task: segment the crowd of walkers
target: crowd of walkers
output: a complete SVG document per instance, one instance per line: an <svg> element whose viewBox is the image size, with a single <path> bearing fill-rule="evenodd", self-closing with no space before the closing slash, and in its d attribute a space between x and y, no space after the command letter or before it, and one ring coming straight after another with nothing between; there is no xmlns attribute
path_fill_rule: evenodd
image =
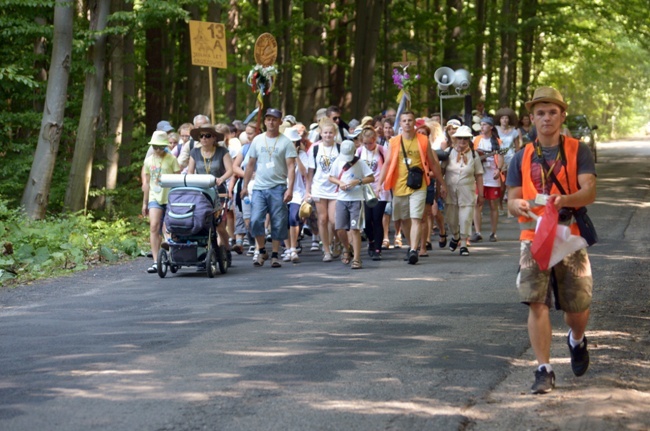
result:
<svg viewBox="0 0 650 431"><path fill-rule="evenodd" d="M379 115L345 122L337 106L319 109L308 126L272 107L264 112L262 124L236 122L212 125L208 117L202 114L175 129L168 121L161 121L151 139L143 170L143 215L150 217L150 237L154 264L147 270L155 274L157 253L170 239L163 222L168 190L158 185L161 175L169 173L210 174L215 175L217 190L223 197L224 216L217 227L219 242L226 247L229 263L233 253L251 255L254 266L262 266L270 259L270 267L281 267L284 262L299 263L302 250L321 253L323 263L339 260L353 269L361 269L364 254L373 260L382 260L382 250L404 248L406 263L415 264L436 245L469 257L472 242L482 241L482 208L486 200L490 208L490 241L497 241L498 217L504 215L505 175L509 161L522 145L526 124L519 124L513 109L501 109L493 116L475 110L475 126L464 125L462 117L455 116L442 125L440 113L418 118L412 111L402 112L397 119L395 110L389 109ZM373 205L367 205L364 187L372 188ZM365 252L361 248L364 240L367 245Z"/></svg>
<svg viewBox="0 0 650 431"><path fill-rule="evenodd" d="M438 231L437 245L469 257L471 245L482 240L482 209L487 200L490 218L488 240L496 243L499 217L509 213L518 217L521 243L517 287L521 301L529 306L528 331L538 365L531 393L547 393L555 388L555 375L549 360L552 330L549 313L554 296L556 308L563 310L570 330L567 336L573 374L582 376L590 364L586 334L593 284L586 248L575 251L548 269L541 269L533 258L532 243L535 236L535 218L543 215L547 202L574 215L559 220L577 236L582 234L576 215L596 199L596 175L594 161L588 146L569 136L563 126L568 105L556 89L541 86L525 105L530 114L518 118L511 108L502 108L493 115L485 113L483 104L478 105L471 125L456 117L444 122L439 114L419 118L412 112L385 111L382 115L344 122L339 107L320 109L309 127L273 108L264 111L262 132L255 123L209 124L208 118L199 114L192 123L180 125L177 134L167 121L160 122L149 143L151 147L143 165L143 216L149 216L151 244L154 262L147 272L157 272L155 259L160 248L169 247L170 237L162 221L169 191L159 184L162 173L212 174L219 192L224 198L225 215L217 227L219 242L226 247L229 262L232 252L253 256L253 265L260 268L270 259L270 267L281 267L284 262L300 263L300 256L311 239L310 252L321 253L323 263L338 260L354 269L362 269L362 243L365 238L369 258L381 261L383 249L404 247L407 264L414 265L431 250L432 233Z"/></svg>

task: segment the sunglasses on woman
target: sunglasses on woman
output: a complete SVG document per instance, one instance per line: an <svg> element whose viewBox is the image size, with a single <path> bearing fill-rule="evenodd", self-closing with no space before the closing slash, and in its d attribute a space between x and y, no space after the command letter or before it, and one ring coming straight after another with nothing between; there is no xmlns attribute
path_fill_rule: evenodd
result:
<svg viewBox="0 0 650 431"><path fill-rule="evenodd" d="M203 139L203 138L208 139L212 138L214 136L211 134L200 134L200 138Z"/></svg>

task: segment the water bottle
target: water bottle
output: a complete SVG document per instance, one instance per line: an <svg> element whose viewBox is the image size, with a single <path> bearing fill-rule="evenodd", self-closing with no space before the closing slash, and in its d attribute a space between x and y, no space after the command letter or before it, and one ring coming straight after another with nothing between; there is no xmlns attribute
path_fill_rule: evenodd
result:
<svg viewBox="0 0 650 431"><path fill-rule="evenodd" d="M246 205L250 205L251 201L250 202L250 198L248 195L244 197L243 201Z"/></svg>

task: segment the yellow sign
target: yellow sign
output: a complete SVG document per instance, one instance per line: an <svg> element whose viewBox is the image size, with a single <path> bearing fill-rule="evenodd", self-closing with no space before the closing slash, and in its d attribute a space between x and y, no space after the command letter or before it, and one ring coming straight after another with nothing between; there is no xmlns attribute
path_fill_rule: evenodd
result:
<svg viewBox="0 0 650 431"><path fill-rule="evenodd" d="M227 68L226 32L224 24L216 23L197 21L189 21L190 34L192 65L211 67L224 69Z"/></svg>

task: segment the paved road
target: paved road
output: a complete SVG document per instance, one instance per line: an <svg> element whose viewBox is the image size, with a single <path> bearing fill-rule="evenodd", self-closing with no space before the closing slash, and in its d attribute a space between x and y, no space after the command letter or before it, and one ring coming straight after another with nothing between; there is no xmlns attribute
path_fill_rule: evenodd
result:
<svg viewBox="0 0 650 431"><path fill-rule="evenodd" d="M365 270L352 271L338 262L324 264L315 253L303 252L301 263L280 268L253 268L250 258L237 255L228 274L212 279L186 268L163 280L143 272L150 262L143 260L95 269L71 276L0 292L0 430L316 430L507 429L519 429L517 415L530 411L529 404L540 399L525 394L532 381L531 355L525 327L527 308L517 303L514 285L518 252L516 220L505 218L499 232L500 242L474 245L470 258L437 249L415 267L402 262L402 251L388 251L383 262L364 261ZM647 406L650 339L648 332L648 290L649 142L600 144L599 198L590 210L602 240L591 252L597 287L592 328L620 323L635 341L627 352L634 382L627 418L606 429L647 429L650 419L644 408L635 408L640 399ZM558 396L560 400L605 378L614 353L606 348L593 350L593 369L580 381L567 374L566 352L560 348L553 353L558 357ZM563 337L559 313L555 313L558 345ZM607 340L608 334L593 333L594 342ZM504 399L515 391L520 400ZM583 408L581 415L590 420L592 414Z"/></svg>

